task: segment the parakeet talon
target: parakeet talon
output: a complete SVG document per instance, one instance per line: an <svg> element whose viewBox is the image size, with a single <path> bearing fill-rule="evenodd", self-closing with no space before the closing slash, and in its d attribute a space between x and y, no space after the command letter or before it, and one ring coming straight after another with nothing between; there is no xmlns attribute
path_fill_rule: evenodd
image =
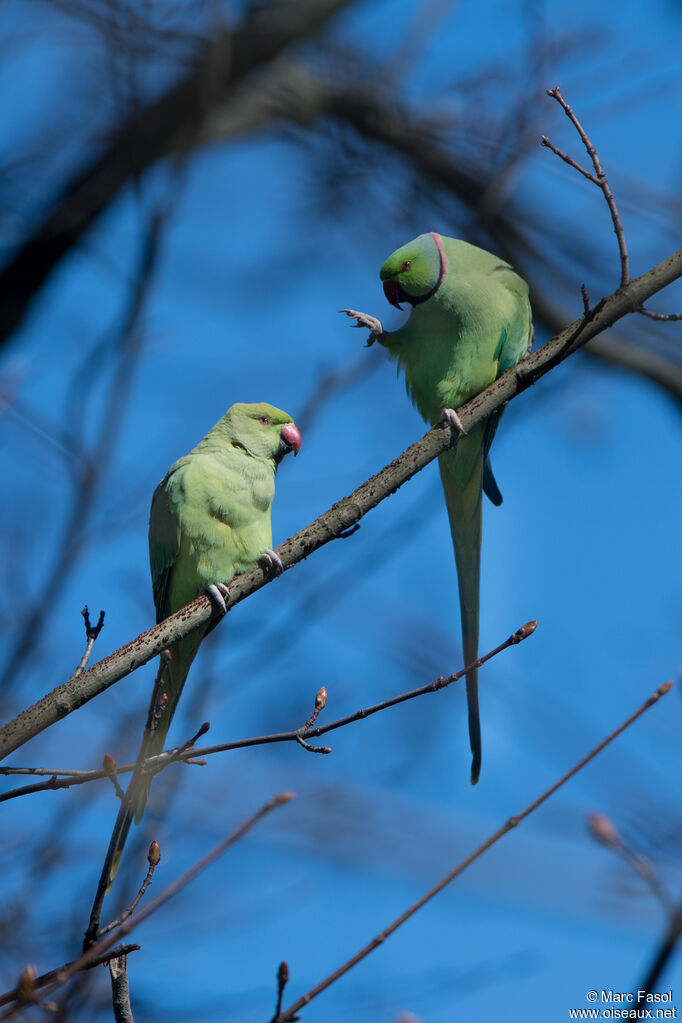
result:
<svg viewBox="0 0 682 1023"><path fill-rule="evenodd" d="M269 578L273 578L281 574L284 569L280 558L273 549L267 548L259 558L259 563L263 569L265 575Z"/></svg>
<svg viewBox="0 0 682 1023"><path fill-rule="evenodd" d="M208 585L204 591L216 608L220 611L223 616L227 613L227 607L230 597L229 589L222 583L213 583Z"/></svg>
<svg viewBox="0 0 682 1023"><path fill-rule="evenodd" d="M342 309L341 312L356 320L352 327L371 331L366 347L370 347L384 332L383 325L379 319L370 315L351 309Z"/></svg>
<svg viewBox="0 0 682 1023"><path fill-rule="evenodd" d="M441 410L441 422L446 423L461 436L467 436L467 432L462 423L460 418L454 410L449 408Z"/></svg>

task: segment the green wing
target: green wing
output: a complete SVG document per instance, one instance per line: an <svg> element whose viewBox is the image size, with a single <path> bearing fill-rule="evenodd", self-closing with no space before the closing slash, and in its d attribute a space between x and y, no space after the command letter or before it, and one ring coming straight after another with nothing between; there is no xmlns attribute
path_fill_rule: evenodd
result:
<svg viewBox="0 0 682 1023"><path fill-rule="evenodd" d="M161 621L171 613L169 602L172 572L177 560L180 549L181 532L176 500L171 496L175 485L181 482L176 477L183 469L177 462L154 491L150 514L149 537L149 552L151 576L157 623Z"/></svg>

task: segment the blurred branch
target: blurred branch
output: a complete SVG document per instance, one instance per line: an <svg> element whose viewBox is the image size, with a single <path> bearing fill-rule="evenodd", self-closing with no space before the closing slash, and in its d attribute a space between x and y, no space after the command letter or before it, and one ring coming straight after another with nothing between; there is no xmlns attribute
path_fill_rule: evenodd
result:
<svg viewBox="0 0 682 1023"><path fill-rule="evenodd" d="M602 813L591 813L587 818L588 826L593 837L601 844L610 848L626 862L640 879L647 885L654 896L668 912L672 909L672 900L667 890L650 862L631 848L622 837L609 817Z"/></svg>
<svg viewBox="0 0 682 1023"><path fill-rule="evenodd" d="M213 108L253 70L274 59L285 48L312 35L351 0L272 0L252 5L237 29L222 29L204 47L191 70L157 100L137 110L117 132L103 152L69 181L42 222L0 273L0 346L21 323L32 301L52 271L129 181L137 179L153 163L173 153L184 153L197 136L202 124Z"/></svg>
<svg viewBox="0 0 682 1023"><path fill-rule="evenodd" d="M513 367L459 409L459 418L467 431L529 387L558 364L625 315L636 310L648 298L682 276L682 248L643 275L603 300L587 315L569 325L545 345ZM187 606L84 672L77 678L61 685L0 729L0 759L140 666L174 642L210 620L214 609L208 597L201 595ZM285 571L355 525L367 513L392 494L445 450L458 442L446 424L440 423L375 476L277 548ZM270 581L260 567L234 578L230 584L230 608Z"/></svg>
<svg viewBox="0 0 682 1023"><path fill-rule="evenodd" d="M651 963L645 978L639 986L637 994L639 997L639 992L649 993L657 990L659 981L668 965L682 937L682 903L680 903L671 914L667 923L665 933ZM637 996L634 1003L639 1005L640 1001Z"/></svg>
<svg viewBox="0 0 682 1023"><path fill-rule="evenodd" d="M529 239L520 233L518 211L507 203L490 205L487 199L492 182L489 169L482 165L469 168L467 161L447 147L447 140L466 128L442 117L417 114L393 92L376 83L376 88L331 81L328 77L317 76L299 64L281 62L268 90L263 86L263 105L271 118L282 117L307 128L316 120L328 117L344 122L365 139L388 147L429 183L453 197L476 216L502 253L518 270L522 250L529 250ZM624 337L598 337L585 349L585 353L607 363L643 375L682 401L682 368L663 356ZM522 273L530 285L534 317L552 333L559 331L564 320L556 315L546 289L537 282L534 267L524 266ZM535 261L539 267L546 268L546 256L543 250ZM217 119L212 126L220 134L221 124ZM658 314L651 319L664 319L664 314Z"/></svg>
<svg viewBox="0 0 682 1023"><path fill-rule="evenodd" d="M275 1016L271 1023L290 1023L298 1018L297 1013L365 958L419 910L443 890L503 837L516 827L589 763L672 688L672 682L666 682L634 713L565 774L517 815L512 817L442 879L351 958L286 1009Z"/></svg>
<svg viewBox="0 0 682 1023"><path fill-rule="evenodd" d="M110 949L90 962L86 968L90 969L107 963L112 959L139 950L140 946L136 944L130 944ZM64 969L71 966L75 961L36 977L33 982L33 989L38 990L53 982ZM18 987L0 995L0 1007L12 1004L20 998L20 989ZM0 1019L8 1018L4 1013Z"/></svg>
<svg viewBox="0 0 682 1023"><path fill-rule="evenodd" d="M0 682L0 688L7 688L13 683L27 659L36 648L46 625L48 600L52 606L65 587L69 574L83 546L84 530L93 507L99 484L110 461L119 433L132 383L133 373L142 345L142 334L139 330L139 323L159 255L161 238L168 211L160 208L153 212L141 248L137 273L115 347L120 356L107 397L99 431L90 456L84 456L84 464L72 497L71 508L58 542L53 562L40 584L38 596L21 609L16 637L10 648Z"/></svg>
<svg viewBox="0 0 682 1023"><path fill-rule="evenodd" d="M47 987L49 993L66 983L77 973L94 965L124 954L122 950L115 950L115 955L105 955L116 943L175 896L233 845L245 836L261 819L274 810L289 803L294 797L294 793L284 792L273 797L226 838L179 877L168 885L138 913L124 920L116 928L94 944L77 959L43 976L50 979L37 978L33 985L35 989ZM0 996L0 1006L16 1002L19 993L17 989ZM0 1018L6 1019L12 1014L11 1010Z"/></svg>
<svg viewBox="0 0 682 1023"><path fill-rule="evenodd" d="M366 718L409 700L442 690L461 679L470 669L481 666L506 649L521 642L534 633L538 622L532 621L524 625L501 644L466 667L446 677L442 676L422 686L345 716L325 725L312 726L327 702L327 692L323 686L317 695L314 712L303 727L289 732L271 734L195 749L194 739L175 750L170 750L146 759L141 764L155 775L174 762L192 762L194 758L266 744L295 741L314 752L321 752L318 748L308 746L307 741ZM48 781L11 790L0 795L0 802L35 792L76 786L109 776L107 769L90 771L64 771L57 769L0 767L0 775L50 775ZM130 773L137 766L136 762L115 767L116 774ZM195 739L207 730L203 725ZM327 746L323 752L331 752Z"/></svg>

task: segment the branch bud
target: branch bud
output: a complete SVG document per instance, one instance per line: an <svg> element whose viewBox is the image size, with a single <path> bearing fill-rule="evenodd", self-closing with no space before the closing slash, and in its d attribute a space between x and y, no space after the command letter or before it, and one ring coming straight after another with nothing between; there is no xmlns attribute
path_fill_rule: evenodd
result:
<svg viewBox="0 0 682 1023"><path fill-rule="evenodd" d="M159 843L154 839L149 846L147 857L150 867L154 868L159 864L161 857L161 852Z"/></svg>
<svg viewBox="0 0 682 1023"><path fill-rule="evenodd" d="M519 638L523 640L533 634L536 629L538 625L538 620L531 620L523 625L518 631Z"/></svg>
<svg viewBox="0 0 682 1023"><path fill-rule="evenodd" d="M117 764L114 758L110 753L106 753L103 759L102 768L107 776L111 777L115 777Z"/></svg>
<svg viewBox="0 0 682 1023"><path fill-rule="evenodd" d="M587 820L588 828L593 838L597 841L612 848L619 848L622 844L622 840L615 826L609 817L602 813L592 813L587 816Z"/></svg>
<svg viewBox="0 0 682 1023"><path fill-rule="evenodd" d="M328 696L327 691L325 686L322 686L316 695L315 702L315 710L319 712L326 706Z"/></svg>
<svg viewBox="0 0 682 1023"><path fill-rule="evenodd" d="M17 1000L20 1004L33 1001L35 997L34 992L34 984L36 976L36 967L32 964L27 964L21 973L19 979L17 991Z"/></svg>

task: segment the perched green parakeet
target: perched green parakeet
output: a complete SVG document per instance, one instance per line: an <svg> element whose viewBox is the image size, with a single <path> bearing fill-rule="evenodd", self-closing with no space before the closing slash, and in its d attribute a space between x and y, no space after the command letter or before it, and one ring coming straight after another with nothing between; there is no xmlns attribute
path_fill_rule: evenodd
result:
<svg viewBox="0 0 682 1023"><path fill-rule="evenodd" d="M420 236L395 251L382 266L380 275L387 300L399 309L404 301L412 306L411 316L399 330L387 333L376 318L351 310L341 310L357 320L356 326L370 328L370 343L378 339L404 372L407 390L425 420L434 426L443 416L461 431L461 425L453 410L475 395L528 353L533 335L527 284L501 259L471 244L431 232ZM464 661L468 665L478 658L481 521L482 489L496 506L503 500L491 470L489 451L502 412L498 412L460 438L455 448L438 457L454 548L458 576ZM481 748L477 669L470 670L466 678L473 785L478 781L481 763Z"/></svg>
<svg viewBox="0 0 682 1023"><path fill-rule="evenodd" d="M283 568L272 550L271 513L277 467L286 453L299 451L302 437L289 415L268 404L234 404L196 447L173 464L154 492L149 522L149 554L157 624L205 591L224 615L229 597L227 585L236 574L244 572L261 562L269 575ZM138 761L160 753L189 669L202 641L219 619L215 619L178 641L162 654ZM138 822L144 810L151 780L136 770L114 829L108 853L109 885L113 882L132 819Z"/></svg>

